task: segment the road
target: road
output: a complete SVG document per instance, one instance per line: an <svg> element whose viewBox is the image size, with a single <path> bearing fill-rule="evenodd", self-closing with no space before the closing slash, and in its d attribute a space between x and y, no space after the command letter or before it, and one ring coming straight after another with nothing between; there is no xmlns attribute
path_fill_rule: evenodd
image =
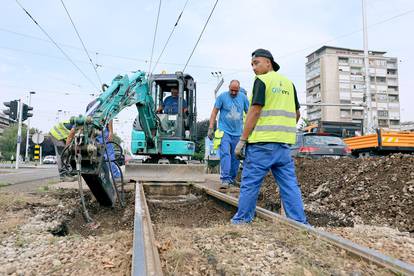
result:
<svg viewBox="0 0 414 276"><path fill-rule="evenodd" d="M35 183L40 184L47 180L58 180L58 172L56 166L40 166L38 167L26 168L22 168L17 170L13 169L8 169L0 168L0 186L2 186L1 190L19 190L19 186L25 186L29 185L33 187Z"/></svg>

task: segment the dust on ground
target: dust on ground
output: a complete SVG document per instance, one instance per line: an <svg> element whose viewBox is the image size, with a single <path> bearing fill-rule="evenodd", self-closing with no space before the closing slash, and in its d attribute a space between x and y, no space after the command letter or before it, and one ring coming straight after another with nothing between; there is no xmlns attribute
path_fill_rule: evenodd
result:
<svg viewBox="0 0 414 276"><path fill-rule="evenodd" d="M0 193L0 275L89 275L93 273L99 275L129 275L130 271L132 250L133 195L127 194L127 208L123 209L119 207L102 209L97 202L91 199L91 195L87 193L89 213L98 227L93 229L86 224L81 214L78 191L74 190L49 190L40 192L26 193Z"/></svg>
<svg viewBox="0 0 414 276"><path fill-rule="evenodd" d="M348 255L345 251L339 250L305 232L295 231L283 225L258 219L252 225L238 226L230 225L229 221L235 210L203 196L197 195L192 197L188 196L188 202L168 200L168 203L148 197L148 204L163 268L165 275L275 275L321 275L376 274L389 275L389 272Z"/></svg>

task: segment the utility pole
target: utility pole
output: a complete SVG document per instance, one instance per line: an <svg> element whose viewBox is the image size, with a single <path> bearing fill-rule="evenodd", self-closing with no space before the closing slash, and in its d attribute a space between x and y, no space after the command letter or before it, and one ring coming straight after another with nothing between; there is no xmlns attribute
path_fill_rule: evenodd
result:
<svg viewBox="0 0 414 276"><path fill-rule="evenodd" d="M15 169L19 169L20 150L21 140L22 125L23 109L23 102L21 98L19 101L19 109L18 130L17 139L16 156L16 160Z"/></svg>
<svg viewBox="0 0 414 276"><path fill-rule="evenodd" d="M27 124L26 142L25 157L25 161L26 163L29 159L28 153L29 143L29 139L30 123L30 119L29 117ZM30 107L31 103L31 95L36 93L37 92L31 91L29 93L28 100L28 104Z"/></svg>
<svg viewBox="0 0 414 276"><path fill-rule="evenodd" d="M363 39L364 55L365 77L365 88L366 104L366 108L364 108L364 134L367 134L373 131L374 127L372 116L372 102L370 89L370 85L369 62L368 39L367 29L366 8L366 0L362 0L362 6L363 28Z"/></svg>

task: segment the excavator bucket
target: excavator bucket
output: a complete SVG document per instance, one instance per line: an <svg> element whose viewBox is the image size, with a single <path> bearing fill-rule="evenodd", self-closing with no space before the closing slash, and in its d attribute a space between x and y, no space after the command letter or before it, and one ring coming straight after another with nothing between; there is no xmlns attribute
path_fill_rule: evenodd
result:
<svg viewBox="0 0 414 276"><path fill-rule="evenodd" d="M205 182L205 166L201 164L127 164L125 170L125 178L140 181L148 181L163 182L167 181L174 182Z"/></svg>

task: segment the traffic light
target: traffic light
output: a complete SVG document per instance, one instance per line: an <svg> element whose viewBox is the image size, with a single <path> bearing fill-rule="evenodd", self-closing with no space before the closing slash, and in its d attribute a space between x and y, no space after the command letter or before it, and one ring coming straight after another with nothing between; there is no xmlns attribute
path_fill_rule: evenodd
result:
<svg viewBox="0 0 414 276"><path fill-rule="evenodd" d="M24 121L28 118L33 116L33 114L28 112L33 110L33 107L28 106L27 104L23 104L23 108L22 121Z"/></svg>
<svg viewBox="0 0 414 276"><path fill-rule="evenodd" d="M16 100L8 102L4 102L4 105L9 108L8 109L4 110L4 114L9 116L10 119L15 120L17 119L18 113L18 101Z"/></svg>

